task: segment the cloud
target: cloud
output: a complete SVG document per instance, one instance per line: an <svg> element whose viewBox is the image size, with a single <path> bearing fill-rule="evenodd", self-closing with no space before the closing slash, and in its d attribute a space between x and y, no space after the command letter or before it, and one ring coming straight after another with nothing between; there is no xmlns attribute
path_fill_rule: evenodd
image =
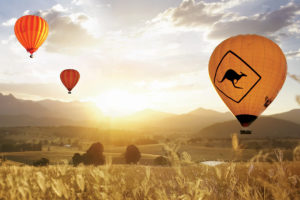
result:
<svg viewBox="0 0 300 200"><path fill-rule="evenodd" d="M39 11L33 14L39 15L44 18L48 22L49 26L49 35L46 41L46 50L50 52L65 53L72 54L81 52L97 44L100 41L87 31L83 24L89 20L89 16L83 13L69 13L67 9L63 8L59 3L50 9L49 10Z"/></svg>
<svg viewBox="0 0 300 200"><path fill-rule="evenodd" d="M300 49L299 49L295 51L290 51L285 53L286 57L289 58L296 58L300 57Z"/></svg>
<svg viewBox="0 0 300 200"><path fill-rule="evenodd" d="M170 8L165 11L162 15L162 17L166 18L170 17L171 22L172 21L174 25L179 26L195 26L208 25L220 19L221 19L224 14L216 13L209 13L209 10L210 4L207 4L201 1L196 3L195 0L185 0L176 8Z"/></svg>
<svg viewBox="0 0 300 200"><path fill-rule="evenodd" d="M293 79L299 83L300 83L300 76L293 74L288 73L288 76Z"/></svg>
<svg viewBox="0 0 300 200"><path fill-rule="evenodd" d="M71 3L78 6L83 4L84 2L81 0L72 0L72 2Z"/></svg>
<svg viewBox="0 0 300 200"><path fill-rule="evenodd" d="M166 26L166 22L177 28L185 28L182 30L194 30L206 32L209 39L222 39L233 35L242 34L256 34L265 35L275 40L279 37L285 37L292 34L296 35L298 33L299 25L295 18L300 15L300 5L292 1L281 7L276 10L255 14L251 16L244 16L231 9L238 6L246 6L245 3L252 0L241 0L243 1L232 0L208 3L203 1L187 0L183 0L179 6L167 9L152 20L149 24L156 27L158 23Z"/></svg>
<svg viewBox="0 0 300 200"><path fill-rule="evenodd" d="M14 25L17 20L17 18L12 18L2 23L3 26L14 26Z"/></svg>
<svg viewBox="0 0 300 200"><path fill-rule="evenodd" d="M153 21L155 22L162 21L169 21L174 25L180 27L193 27L210 26L220 20L232 14L229 12L224 12L224 10L237 6L249 0L231 0L218 2L208 3L201 1L196 2L195 0L183 0L179 6L174 8L170 8L165 11L157 16Z"/></svg>
<svg viewBox="0 0 300 200"><path fill-rule="evenodd" d="M247 34L251 33L265 35L272 35L283 28L293 24L293 18L299 14L300 9L300 5L293 2L291 2L286 5L281 7L277 10L271 12L267 12L262 14L258 14L254 16L250 17L240 17L236 19L229 21L220 21L214 24L211 31L207 36L212 39L216 39L225 38L233 35L242 34Z"/></svg>

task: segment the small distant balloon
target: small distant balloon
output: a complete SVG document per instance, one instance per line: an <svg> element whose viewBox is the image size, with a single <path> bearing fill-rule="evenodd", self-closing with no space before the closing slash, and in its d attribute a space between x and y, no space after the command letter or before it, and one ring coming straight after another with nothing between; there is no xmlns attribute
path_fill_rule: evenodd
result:
<svg viewBox="0 0 300 200"><path fill-rule="evenodd" d="M218 94L227 106L236 117L242 126L246 127L250 125L273 101L282 87L285 81L287 72L287 65L285 56L279 46L271 40L262 36L256 35L239 35L227 39L220 43L215 49L210 57L209 66L209 74L212 82Z"/></svg>
<svg viewBox="0 0 300 200"><path fill-rule="evenodd" d="M77 70L73 69L66 69L62 71L60 75L60 78L62 82L67 89L69 94L71 94L72 89L75 87L79 80L80 76L79 72Z"/></svg>

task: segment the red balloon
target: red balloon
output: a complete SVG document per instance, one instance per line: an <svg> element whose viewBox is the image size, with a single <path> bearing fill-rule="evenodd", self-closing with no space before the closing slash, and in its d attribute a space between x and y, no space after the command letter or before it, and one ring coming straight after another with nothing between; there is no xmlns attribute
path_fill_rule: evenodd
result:
<svg viewBox="0 0 300 200"><path fill-rule="evenodd" d="M68 90L69 92L67 93L71 94L71 91L75 86L79 80L80 76L79 72L77 70L71 69L65 69L67 70L63 70L60 75L61 80L64 85Z"/></svg>

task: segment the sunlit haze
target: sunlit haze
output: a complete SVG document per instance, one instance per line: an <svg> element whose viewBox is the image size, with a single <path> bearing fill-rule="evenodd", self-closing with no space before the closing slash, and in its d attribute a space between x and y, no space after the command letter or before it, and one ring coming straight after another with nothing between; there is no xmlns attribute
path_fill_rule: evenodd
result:
<svg viewBox="0 0 300 200"><path fill-rule="evenodd" d="M210 56L216 45L228 37L239 34L260 34L273 40L281 47L287 58L289 74L300 75L300 4L299 0L288 1L260 0L227 0L223 1L209 0L204 1L188 0L130 0L126 1L118 0L47 0L43 1L33 0L0 0L0 57L1 61L0 76L0 92L6 94L10 93L19 98L34 100L53 99L64 101L90 101L96 103L100 110L107 116L121 116L128 115L141 110L150 109L173 113L185 113L200 107L223 112L229 111L211 84L208 73L208 63ZM18 42L14 34L14 24L17 19L25 14L34 14L42 16L49 23L49 35L46 41L35 54L34 58L30 59L28 54ZM289 76L276 99L263 114L271 114L291 110L299 107L295 99L300 93L300 85ZM80 80L70 96L59 79L60 72L67 68L74 68L80 72Z"/></svg>

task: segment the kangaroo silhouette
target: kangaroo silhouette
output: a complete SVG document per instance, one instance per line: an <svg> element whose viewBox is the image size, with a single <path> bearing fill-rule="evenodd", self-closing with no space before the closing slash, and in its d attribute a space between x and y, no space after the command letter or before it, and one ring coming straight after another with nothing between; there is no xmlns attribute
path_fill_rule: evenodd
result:
<svg viewBox="0 0 300 200"><path fill-rule="evenodd" d="M245 76L246 77L247 75L241 72L241 74L237 74L234 70L230 69L226 71L225 75L224 75L222 80L218 82L222 82L226 79L227 79L232 82L232 83L234 87L240 89L244 89L235 85L236 84L237 84L241 77Z"/></svg>

